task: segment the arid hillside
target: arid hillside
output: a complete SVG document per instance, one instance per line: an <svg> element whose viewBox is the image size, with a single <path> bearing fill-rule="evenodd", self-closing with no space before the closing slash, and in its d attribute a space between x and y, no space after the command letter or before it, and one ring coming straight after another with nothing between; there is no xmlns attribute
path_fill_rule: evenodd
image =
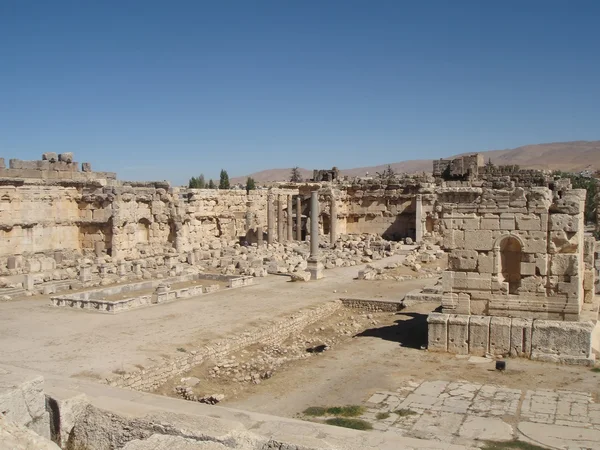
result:
<svg viewBox="0 0 600 450"><path fill-rule="evenodd" d="M522 146L514 149L483 151L486 161L490 158L495 165L516 164L524 168L561 170L568 171L578 171L590 168L600 171L600 141L574 141L572 142L552 143ZM432 160L410 160L390 164L395 171L411 173L427 171L431 171L432 165ZM257 182L282 181L289 179L291 168L282 168L280 169L269 169L247 175L254 178ZM385 169L387 165L373 166L344 169L340 167L342 175L355 176L373 175ZM312 170L301 168L301 174L306 179L310 179L312 175ZM235 183L245 182L247 176L232 178ZM326 167L319 167L320 170Z"/></svg>

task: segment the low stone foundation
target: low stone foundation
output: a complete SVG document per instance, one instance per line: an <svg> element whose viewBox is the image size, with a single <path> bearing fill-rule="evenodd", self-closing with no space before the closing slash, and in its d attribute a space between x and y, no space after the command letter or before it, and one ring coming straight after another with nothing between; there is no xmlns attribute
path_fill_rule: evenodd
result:
<svg viewBox="0 0 600 450"><path fill-rule="evenodd" d="M428 315L428 351L434 351L483 356L487 354L530 358L536 360L578 365L594 365L595 357L592 351L592 333L595 326L595 322L570 322L535 319L510 318L506 317L446 314L435 313Z"/></svg>
<svg viewBox="0 0 600 450"><path fill-rule="evenodd" d="M179 299L193 297L219 290L219 285L204 286L200 285L184 287L177 289L161 288L165 285L203 280L226 281L228 289L252 285L255 278L247 276L242 277L213 274L188 274L166 279L160 279L114 286L98 289L52 297L50 301L52 306L61 307L67 307L105 313L117 313L151 305L169 302ZM130 298L112 301L105 298L129 292L133 293ZM135 291L146 291L156 289L152 294L135 295Z"/></svg>
<svg viewBox="0 0 600 450"><path fill-rule="evenodd" d="M399 311L404 308L402 301L398 301L396 302L392 301L376 300L366 299L344 298L340 299L344 307L362 310L378 312L395 312Z"/></svg>
<svg viewBox="0 0 600 450"><path fill-rule="evenodd" d="M209 358L219 359L230 353L238 351L248 346L259 343L266 346L282 342L291 335L302 330L307 326L331 315L342 307L342 301L333 301L318 306L314 308L300 311L290 316L256 330L245 332L236 336L218 341L211 344L191 351L183 357L169 361L141 370L113 377L106 380L108 385L128 388L143 391L153 391L171 378L187 371L193 367L200 364Z"/></svg>

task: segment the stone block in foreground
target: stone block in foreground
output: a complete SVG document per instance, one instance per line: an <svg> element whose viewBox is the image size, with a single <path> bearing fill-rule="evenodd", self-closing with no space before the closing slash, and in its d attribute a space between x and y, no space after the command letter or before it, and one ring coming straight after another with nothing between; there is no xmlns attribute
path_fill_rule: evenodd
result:
<svg viewBox="0 0 600 450"><path fill-rule="evenodd" d="M433 351L481 356L488 354L499 356L518 356L536 360L575 365L594 365L595 356L592 350L592 336L596 325L593 321L583 322L569 322L554 320L512 318L504 317L486 317L482 316L432 313L428 317L428 350Z"/></svg>

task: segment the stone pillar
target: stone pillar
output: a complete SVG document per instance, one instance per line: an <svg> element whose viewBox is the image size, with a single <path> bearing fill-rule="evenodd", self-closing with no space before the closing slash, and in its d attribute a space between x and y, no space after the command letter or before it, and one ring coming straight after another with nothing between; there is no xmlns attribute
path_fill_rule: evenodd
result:
<svg viewBox="0 0 600 450"><path fill-rule="evenodd" d="M87 266L81 266L80 269L80 281L85 283L91 281L92 277L91 267Z"/></svg>
<svg viewBox="0 0 600 450"><path fill-rule="evenodd" d="M284 240L284 226L283 203L282 196L280 193L277 198L277 238L279 243L282 243Z"/></svg>
<svg viewBox="0 0 600 450"><path fill-rule="evenodd" d="M274 238L274 220L273 201L273 197L269 193L267 201L267 241L268 245L272 245Z"/></svg>
<svg viewBox="0 0 600 450"><path fill-rule="evenodd" d="M310 223L311 221L310 242L310 256L307 262L308 263L307 270L310 272L312 281L323 278L323 266L319 258L319 207L318 192L314 190L311 194Z"/></svg>
<svg viewBox="0 0 600 450"><path fill-rule="evenodd" d="M259 247L263 246L263 228L261 224L258 224L256 228L257 238L257 246Z"/></svg>
<svg viewBox="0 0 600 450"><path fill-rule="evenodd" d="M416 198L416 207L415 230L416 228L415 235L415 242L418 243L422 241L423 235L423 228L422 205L422 195L417 193Z"/></svg>
<svg viewBox="0 0 600 450"><path fill-rule="evenodd" d="M33 275L27 274L24 277L24 281L23 285L26 290L30 292L34 290L34 279Z"/></svg>
<svg viewBox="0 0 600 450"><path fill-rule="evenodd" d="M125 261L121 260L119 260L117 264L118 270L117 272L119 276L124 277L122 276L126 276L127 272L127 267Z"/></svg>
<svg viewBox="0 0 600 450"><path fill-rule="evenodd" d="M296 240L298 241L302 241L302 200L299 194L296 198Z"/></svg>
<svg viewBox="0 0 600 450"><path fill-rule="evenodd" d="M293 241L293 206L292 195L288 195L287 202L287 210L288 214L287 227L287 240L289 241Z"/></svg>
<svg viewBox="0 0 600 450"><path fill-rule="evenodd" d="M336 199L332 189L330 200L330 242L331 246L334 246L337 239L337 208Z"/></svg>

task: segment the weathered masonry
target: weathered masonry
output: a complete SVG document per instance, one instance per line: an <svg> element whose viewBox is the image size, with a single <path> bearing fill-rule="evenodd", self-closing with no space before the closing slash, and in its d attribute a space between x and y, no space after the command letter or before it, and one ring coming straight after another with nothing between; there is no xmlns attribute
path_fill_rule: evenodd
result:
<svg viewBox="0 0 600 450"><path fill-rule="evenodd" d="M431 315L429 319L429 349L472 354L517 354L539 359L555 360L572 363L590 363L594 358L591 348L591 335L598 315L598 306L594 301L594 238L584 236L584 206L586 191L564 188L553 191L546 187L511 187L499 189L484 187L463 187L439 189L435 209L439 212L438 224L444 247L449 253L449 268L443 275L442 314Z"/></svg>

